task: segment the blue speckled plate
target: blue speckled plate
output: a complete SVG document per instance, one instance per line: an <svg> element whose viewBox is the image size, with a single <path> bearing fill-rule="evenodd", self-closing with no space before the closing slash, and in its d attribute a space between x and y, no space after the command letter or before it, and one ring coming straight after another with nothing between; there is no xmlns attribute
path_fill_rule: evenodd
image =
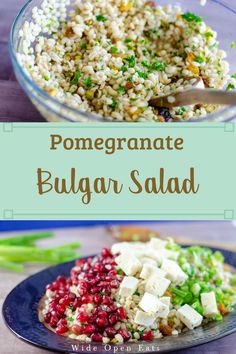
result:
<svg viewBox="0 0 236 354"><path fill-rule="evenodd" d="M83 344L76 340L69 339L55 334L46 328L38 319L38 304L44 292L45 286L53 281L58 275L63 274L68 276L74 262L69 262L42 271L30 277L15 287L7 297L3 306L3 316L8 327L17 337L29 343L45 349L57 352L70 353L123 353L152 353L157 352L162 353L191 347L206 343L223 337L236 331L236 311L233 312L226 316L222 322L212 322L193 331L186 332L176 337L168 337L152 342L147 342L131 343L120 345ZM223 251L226 263L230 264L231 266L236 267L236 253L227 251Z"/></svg>

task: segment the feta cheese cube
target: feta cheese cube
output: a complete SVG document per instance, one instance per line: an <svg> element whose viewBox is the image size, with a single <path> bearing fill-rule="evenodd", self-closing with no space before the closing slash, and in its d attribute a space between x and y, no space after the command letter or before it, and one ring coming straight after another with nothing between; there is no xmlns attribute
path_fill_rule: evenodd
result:
<svg viewBox="0 0 236 354"><path fill-rule="evenodd" d="M173 260L177 261L175 260L177 260L179 256L179 252L178 251L174 251L166 249L164 250L161 251L161 252L163 256L163 259L167 258Z"/></svg>
<svg viewBox="0 0 236 354"><path fill-rule="evenodd" d="M148 327L152 325L156 319L156 315L152 313L147 313L140 310L138 310L135 316L134 321L137 324L143 326Z"/></svg>
<svg viewBox="0 0 236 354"><path fill-rule="evenodd" d="M167 273L156 266L155 266L151 264L147 263L143 265L142 270L140 274L140 278L145 279L147 279L153 275L156 275L160 277L165 277L166 274Z"/></svg>
<svg viewBox="0 0 236 354"><path fill-rule="evenodd" d="M146 248L145 255L147 257L151 258L156 261L157 264L160 265L162 264L163 258L163 254L159 251L149 248Z"/></svg>
<svg viewBox="0 0 236 354"><path fill-rule="evenodd" d="M120 285L119 294L119 295L123 297L132 296L135 292L137 290L138 284L139 282L137 278L130 276L125 276L122 281Z"/></svg>
<svg viewBox="0 0 236 354"><path fill-rule="evenodd" d="M120 243L116 243L112 245L111 250L112 254L115 255L120 253L120 254L128 250L129 248L130 247L128 242L118 242Z"/></svg>
<svg viewBox="0 0 236 354"><path fill-rule="evenodd" d="M165 249L167 242L168 241L164 241L158 238L152 237L149 243L149 245L150 247L157 250L161 250Z"/></svg>
<svg viewBox="0 0 236 354"><path fill-rule="evenodd" d="M160 318L167 318L169 314L170 308L170 297L163 297L159 299L165 306L162 311L160 310L158 311L157 316Z"/></svg>
<svg viewBox="0 0 236 354"><path fill-rule="evenodd" d="M174 260L165 259L162 264L161 269L165 271L166 271L167 275L165 276L177 285L183 283L188 279L188 275L185 273L183 271L180 267L177 262L173 261Z"/></svg>
<svg viewBox="0 0 236 354"><path fill-rule="evenodd" d="M155 296L154 295L147 292L145 292L140 302L139 303L139 307L146 312L151 313L155 313L159 311L163 311L165 309L165 305Z"/></svg>
<svg viewBox="0 0 236 354"><path fill-rule="evenodd" d="M215 315L219 312L218 309L215 294L212 290L211 292L207 293L202 293L201 296L201 303L203 307L204 311L204 315L206 316L210 316Z"/></svg>
<svg viewBox="0 0 236 354"><path fill-rule="evenodd" d="M111 251L113 255L126 253L130 253L134 255L138 254L140 255L144 254L146 249L146 245L142 242L120 242L112 245L111 250Z"/></svg>
<svg viewBox="0 0 236 354"><path fill-rule="evenodd" d="M144 265L146 263L154 265L152 266L157 266L157 263L154 259L146 257L140 257L139 259L142 264Z"/></svg>
<svg viewBox="0 0 236 354"><path fill-rule="evenodd" d="M142 266L141 262L138 259L138 258L130 254L124 253L119 256L115 258L115 262L117 263L118 267L122 269L126 275L134 275L141 270Z"/></svg>
<svg viewBox="0 0 236 354"><path fill-rule="evenodd" d="M189 329L193 329L201 325L203 318L199 313L190 306L187 304L186 304L177 310L177 314L179 318Z"/></svg>
<svg viewBox="0 0 236 354"><path fill-rule="evenodd" d="M170 280L163 277L159 277L155 275L152 275L148 280L145 286L145 291L157 296L163 296L163 295L171 283Z"/></svg>

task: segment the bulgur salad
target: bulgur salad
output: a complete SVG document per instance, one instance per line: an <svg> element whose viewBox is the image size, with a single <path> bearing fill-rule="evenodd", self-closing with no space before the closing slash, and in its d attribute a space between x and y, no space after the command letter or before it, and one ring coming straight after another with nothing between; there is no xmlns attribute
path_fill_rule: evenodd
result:
<svg viewBox="0 0 236 354"><path fill-rule="evenodd" d="M200 88L233 89L236 85L235 76L229 76L229 64L225 59L226 53L218 48L217 33L206 24L199 15L189 12L183 12L180 7L171 5L158 6L158 2L143 0L77 0L70 4L70 0L44 0L39 8L32 8L32 22L26 21L19 33L22 45L22 53L18 53L18 59L21 65L34 82L49 94L68 106L116 121L152 121L159 122L195 119L218 110L220 106L210 105L201 105L177 107L170 110L163 108L153 108L149 106L149 99L185 89L195 85Z"/></svg>
<svg viewBox="0 0 236 354"><path fill-rule="evenodd" d="M77 260L75 265L71 270L70 277L60 276L52 283L48 285L39 307L39 318L48 328L60 335L86 342L117 343L122 343L126 341L150 341L166 336L174 336L212 321L221 321L226 314L232 311L236 303L236 275L230 267L225 265L222 254L206 248L195 246L183 248L176 244L172 239L162 240L158 238L153 238L148 242L122 242L114 244L111 249L103 249L100 255L89 258Z"/></svg>

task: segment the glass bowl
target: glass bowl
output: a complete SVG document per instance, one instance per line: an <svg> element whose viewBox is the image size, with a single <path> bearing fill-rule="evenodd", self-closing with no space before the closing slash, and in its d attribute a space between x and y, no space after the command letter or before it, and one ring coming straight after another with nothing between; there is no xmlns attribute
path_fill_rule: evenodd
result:
<svg viewBox="0 0 236 354"><path fill-rule="evenodd" d="M51 96L45 91L35 84L20 65L16 54L22 52L22 41L19 35L19 32L25 21L32 22L32 10L35 6L39 7L44 0L29 0L22 9L16 18L13 24L10 35L10 53L16 77L22 87L32 102L43 116L49 121L58 122L112 122L109 118L103 118L95 114L88 112L84 112L67 106ZM230 65L230 70L231 74L236 72L236 49L231 49L231 43L236 40L235 28L236 16L236 7L235 9L220 0L207 0L207 6L200 6L200 0L155 0L158 5L162 5L170 3L174 5L180 5L184 12L188 11L199 14L213 30L217 31L221 49L223 49L227 52ZM236 116L236 106L228 106L216 112L194 120L196 122L222 122L234 120ZM231 0L232 4L235 1Z"/></svg>

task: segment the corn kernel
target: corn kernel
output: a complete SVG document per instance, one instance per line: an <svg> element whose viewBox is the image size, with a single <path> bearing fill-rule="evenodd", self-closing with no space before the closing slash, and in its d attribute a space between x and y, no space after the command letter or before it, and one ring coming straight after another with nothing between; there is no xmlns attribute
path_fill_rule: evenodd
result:
<svg viewBox="0 0 236 354"><path fill-rule="evenodd" d="M118 69L114 67L115 68L112 68L114 74L118 74L119 72L119 70Z"/></svg>
<svg viewBox="0 0 236 354"><path fill-rule="evenodd" d="M47 92L52 96L56 96L57 92L58 92L57 89L51 89Z"/></svg>
<svg viewBox="0 0 236 354"><path fill-rule="evenodd" d="M86 98L89 100L93 100L94 96L94 92L92 91L87 91L86 94Z"/></svg>
<svg viewBox="0 0 236 354"><path fill-rule="evenodd" d="M187 58L187 62L188 60L191 64L195 59L196 58L195 55L191 52L189 54L188 52Z"/></svg>
<svg viewBox="0 0 236 354"><path fill-rule="evenodd" d="M130 109L130 114L133 116L137 116L143 113L143 109L141 108L137 108L134 112L131 110Z"/></svg>
<svg viewBox="0 0 236 354"><path fill-rule="evenodd" d="M128 1L127 4L123 3L122 3L120 7L120 11L123 12L131 10L131 9L133 6L133 5L132 1Z"/></svg>
<svg viewBox="0 0 236 354"><path fill-rule="evenodd" d="M195 65L191 64L189 65L188 66L188 70L189 70L193 73L191 74L198 75L199 75L200 72L198 67Z"/></svg>

